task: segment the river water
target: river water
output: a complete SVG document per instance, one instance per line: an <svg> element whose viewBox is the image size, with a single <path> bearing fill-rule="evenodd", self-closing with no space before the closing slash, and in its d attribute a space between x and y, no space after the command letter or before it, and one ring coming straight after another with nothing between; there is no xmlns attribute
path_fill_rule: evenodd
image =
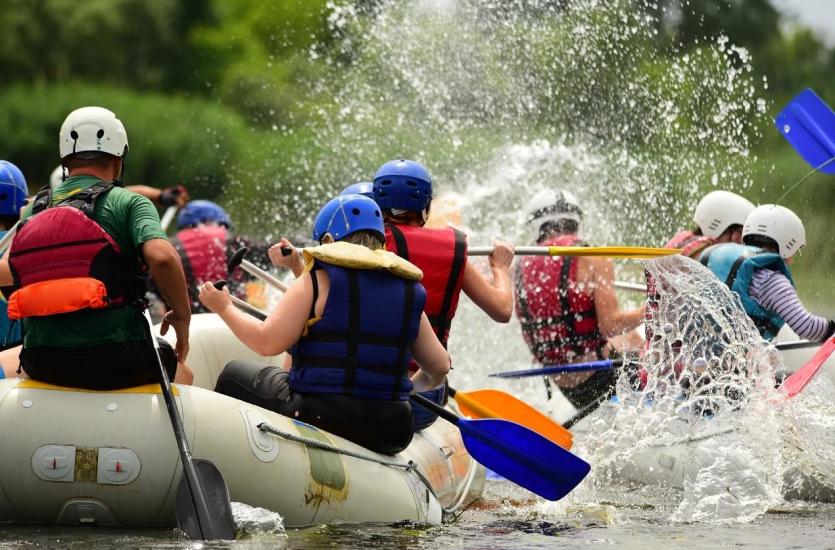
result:
<svg viewBox="0 0 835 550"><path fill-rule="evenodd" d="M660 52L653 46L659 23L631 3L580 0L565 8L561 2L525 1L412 0L379 2L370 12L336 1L329 17L342 43L330 47L335 72L316 84L317 92L333 98L334 110L321 127L312 129L328 158L302 155L288 174L319 182L284 203L290 220L333 193L333 183L367 179L374 167L396 154L416 158L431 167L440 195L456 209L474 244L485 244L497 235L521 244L532 238L520 211L528 197L544 185L564 185L580 197L586 213L583 234L594 243L651 244L681 228L697 197L712 187L741 190L751 185L752 147L773 108L760 99L764 84L752 77L747 53L725 37L704 42L697 50ZM598 478L557 504L547 503L502 480L489 480L484 497L452 523L442 526L317 526L285 533L272 519L254 521L242 540L222 544L189 542L172 531L0 527L0 547L65 548L440 548L680 547L685 548L835 548L835 505L781 500L779 482L762 464L785 468L785 455L770 452L789 443L811 449L816 466L831 476L835 471L832 384L814 384L810 399L777 415L768 410L730 453L733 466L684 491L655 486L626 486ZM489 372L529 367L530 360L517 323L497 326L463 298L450 343L455 369L451 378L457 388L499 387L563 419L571 406L547 401L541 379L498 383ZM740 506L708 508L711 496L692 491L694 487L721 493L738 489L738 473L763 490L739 500ZM625 448L604 456L579 442L577 451L596 467L619 460ZM639 263L619 263L619 278L640 280L644 269ZM641 298L624 294L620 299L633 307ZM347 68L338 58L353 60Z"/></svg>

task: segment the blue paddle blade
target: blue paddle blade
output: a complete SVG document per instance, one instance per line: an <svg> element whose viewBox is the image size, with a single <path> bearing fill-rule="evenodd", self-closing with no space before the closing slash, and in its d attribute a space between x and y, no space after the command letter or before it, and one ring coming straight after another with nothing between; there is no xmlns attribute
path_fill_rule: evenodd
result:
<svg viewBox="0 0 835 550"><path fill-rule="evenodd" d="M583 480L590 470L590 465L575 455L533 431L516 423L499 419L485 419L471 420L460 418L457 423L468 451L474 459L497 474L548 500L559 500L571 491Z"/></svg>
<svg viewBox="0 0 835 550"><path fill-rule="evenodd" d="M790 101L775 119L775 125L781 133L807 163L814 168L818 168L824 173L835 174L835 161L822 166L835 157L835 114L829 106L810 89L806 89Z"/></svg>
<svg viewBox="0 0 835 550"><path fill-rule="evenodd" d="M559 365L552 365L529 369L502 372L489 374L490 377L509 378L518 378L536 376L552 375L568 373L583 372L612 369L615 366L620 366L622 362L608 359L595 361L579 363Z"/></svg>

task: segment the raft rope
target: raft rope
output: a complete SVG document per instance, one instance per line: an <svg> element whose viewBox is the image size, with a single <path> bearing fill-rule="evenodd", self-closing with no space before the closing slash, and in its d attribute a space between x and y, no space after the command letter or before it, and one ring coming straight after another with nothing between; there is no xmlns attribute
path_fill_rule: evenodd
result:
<svg viewBox="0 0 835 550"><path fill-rule="evenodd" d="M256 427L260 430L304 445L310 447L383 465L402 469L415 474L437 500L437 496L428 480L420 471L417 464L411 460L406 463L389 460L375 456L364 454L338 447L329 443L279 430L267 422L261 422Z"/></svg>

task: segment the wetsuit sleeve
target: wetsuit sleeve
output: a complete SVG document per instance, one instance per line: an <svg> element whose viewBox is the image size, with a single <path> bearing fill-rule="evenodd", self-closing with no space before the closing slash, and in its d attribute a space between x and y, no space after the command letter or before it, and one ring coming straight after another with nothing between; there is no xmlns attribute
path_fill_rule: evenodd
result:
<svg viewBox="0 0 835 550"><path fill-rule="evenodd" d="M132 193L130 198L131 202L128 212L130 232L130 238L135 247L139 249L140 245L152 239L159 238L167 239L167 235L162 229L159 216L156 208L150 200L145 197Z"/></svg>
<svg viewBox="0 0 835 550"><path fill-rule="evenodd" d="M824 339L830 328L827 319L815 315L806 310L799 298L794 287L785 275L775 271L765 270L755 273L755 282L760 284L752 285L752 291L756 286L756 293L751 293L752 297L765 309L773 312L782 318L797 335L808 340L817 341Z"/></svg>

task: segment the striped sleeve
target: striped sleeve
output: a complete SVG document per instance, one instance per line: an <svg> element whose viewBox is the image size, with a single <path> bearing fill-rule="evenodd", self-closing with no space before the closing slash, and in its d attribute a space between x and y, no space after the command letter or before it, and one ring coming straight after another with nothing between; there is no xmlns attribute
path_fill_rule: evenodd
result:
<svg viewBox="0 0 835 550"><path fill-rule="evenodd" d="M799 298L794 287L785 275L776 271L765 269L755 271L749 290L751 297L765 309L775 313L784 320L797 335L808 340L817 341L823 340L829 330L829 323L825 318L814 315L806 310Z"/></svg>

